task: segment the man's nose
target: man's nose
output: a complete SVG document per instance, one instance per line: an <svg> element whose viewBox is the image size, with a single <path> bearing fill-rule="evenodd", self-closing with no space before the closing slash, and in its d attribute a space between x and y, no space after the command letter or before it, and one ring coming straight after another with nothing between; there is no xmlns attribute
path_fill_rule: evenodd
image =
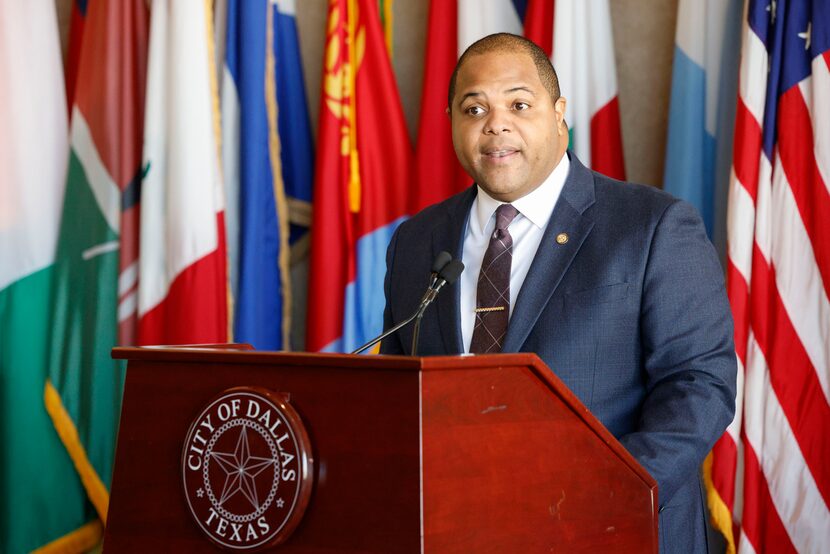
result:
<svg viewBox="0 0 830 554"><path fill-rule="evenodd" d="M512 128L510 121L510 115L508 111L502 108L494 108L489 111L483 130L485 134L493 134L497 135L503 132L510 132Z"/></svg>

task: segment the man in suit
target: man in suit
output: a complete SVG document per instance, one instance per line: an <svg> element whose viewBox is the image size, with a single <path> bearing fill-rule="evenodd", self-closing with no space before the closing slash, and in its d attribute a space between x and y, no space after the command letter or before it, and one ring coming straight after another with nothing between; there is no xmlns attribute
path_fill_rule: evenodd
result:
<svg viewBox="0 0 830 554"><path fill-rule="evenodd" d="M736 360L732 338L733 328L720 265L697 212L689 205L651 187L616 181L585 168L567 148L566 100L560 96L555 72L543 51L522 37L500 34L482 38L462 55L451 80L448 106L456 156L477 184L466 191L421 212L400 226L389 245L387 258L385 326L390 327L413 313L427 284L432 260L445 249L467 265L457 285L447 289L426 313L421 328L419 355L447 355L468 352L536 352L658 482L660 545L663 552L706 552L707 548L704 496L698 473L701 462L733 417L736 386ZM381 353L408 355L412 329L408 327L383 341Z"/></svg>

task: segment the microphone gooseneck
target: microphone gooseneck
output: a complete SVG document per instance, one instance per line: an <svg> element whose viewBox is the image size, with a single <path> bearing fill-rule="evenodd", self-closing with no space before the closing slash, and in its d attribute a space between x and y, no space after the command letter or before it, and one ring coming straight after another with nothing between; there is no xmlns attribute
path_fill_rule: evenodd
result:
<svg viewBox="0 0 830 554"><path fill-rule="evenodd" d="M375 338L350 353L359 354L405 326L414 320L417 320L413 336L412 351L416 353L420 322L426 308L436 297L439 291L447 284L452 284L457 280L464 268L463 263L457 260L453 260L451 255L445 251L441 251L432 263L430 283L416 310L412 315Z"/></svg>

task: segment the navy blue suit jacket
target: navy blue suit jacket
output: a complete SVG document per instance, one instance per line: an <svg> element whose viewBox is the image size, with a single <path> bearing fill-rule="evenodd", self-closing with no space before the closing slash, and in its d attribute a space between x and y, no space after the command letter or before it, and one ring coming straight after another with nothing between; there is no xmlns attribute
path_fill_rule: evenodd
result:
<svg viewBox="0 0 830 554"><path fill-rule="evenodd" d="M699 465L733 417L736 381L736 359L733 342L733 327L720 265L695 208L655 188L616 181L585 168L571 152L570 172L512 311L503 352L535 352L651 474L658 481L660 551L665 552L705 552L707 548L704 497L699 477ZM442 249L461 259L465 225L477 190L475 186L447 200L424 210L398 227L387 253L385 328L404 319L415 310L428 283L432 261ZM423 316L419 355L450 355L462 352L458 285L446 289ZM409 326L384 341L380 352L390 354L409 353L412 331ZM565 245L555 241L560 232L569 235Z"/></svg>

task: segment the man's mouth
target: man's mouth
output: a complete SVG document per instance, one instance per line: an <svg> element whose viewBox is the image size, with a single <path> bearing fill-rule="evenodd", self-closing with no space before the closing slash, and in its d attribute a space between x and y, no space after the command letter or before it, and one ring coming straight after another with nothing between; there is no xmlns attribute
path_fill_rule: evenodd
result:
<svg viewBox="0 0 830 554"><path fill-rule="evenodd" d="M484 156L491 159L496 160L510 157L514 154L518 153L518 150L513 148L498 148L496 149L488 149L483 152Z"/></svg>

